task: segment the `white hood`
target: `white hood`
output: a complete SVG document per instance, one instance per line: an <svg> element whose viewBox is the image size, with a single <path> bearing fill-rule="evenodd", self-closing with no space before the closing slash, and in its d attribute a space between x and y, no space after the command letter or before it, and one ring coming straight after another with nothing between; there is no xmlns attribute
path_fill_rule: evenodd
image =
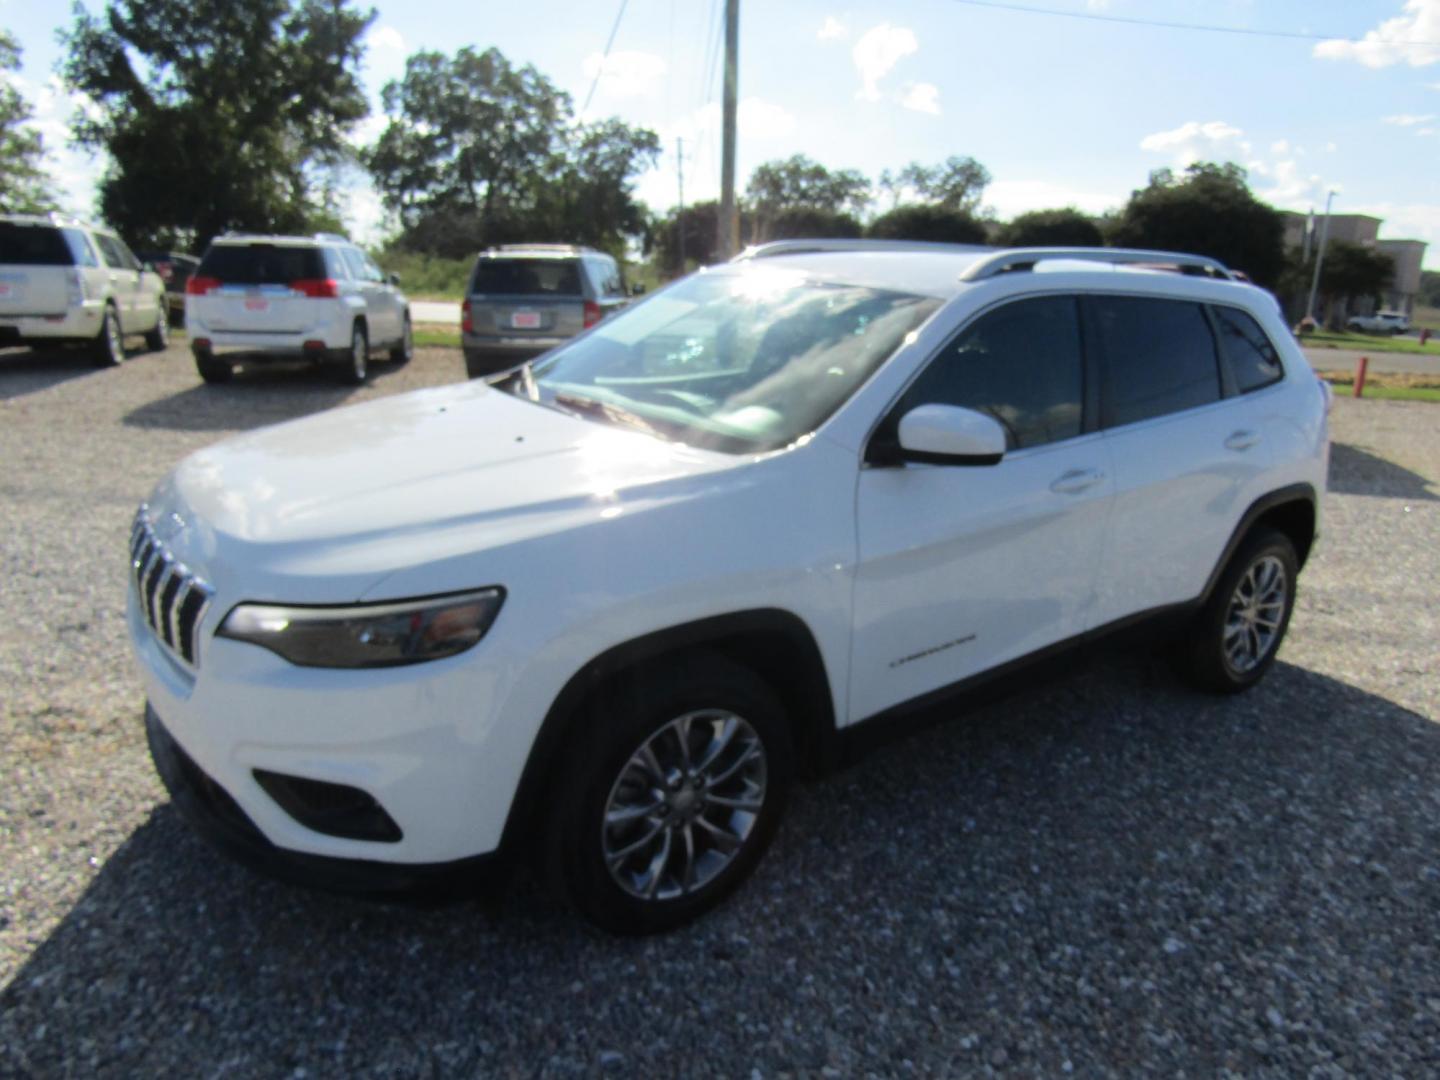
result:
<svg viewBox="0 0 1440 1080"><path fill-rule="evenodd" d="M571 416L474 382L426 390L332 411L232 438L192 455L158 488L150 503L157 530L174 552L224 593L236 587L254 599L330 602L358 598L391 573L564 530L695 493L685 478L725 470L748 460L667 443L641 433Z"/></svg>

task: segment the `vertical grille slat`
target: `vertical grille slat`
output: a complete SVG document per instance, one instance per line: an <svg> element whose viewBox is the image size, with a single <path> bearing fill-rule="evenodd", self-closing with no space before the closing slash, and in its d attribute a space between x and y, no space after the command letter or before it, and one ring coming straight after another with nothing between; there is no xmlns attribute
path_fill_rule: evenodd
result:
<svg viewBox="0 0 1440 1080"><path fill-rule="evenodd" d="M148 507L142 504L135 518L129 546L132 584L136 592L137 604L146 622L169 651L191 668L198 667L198 628L213 592L212 588L183 564L178 562L156 535L150 521Z"/></svg>

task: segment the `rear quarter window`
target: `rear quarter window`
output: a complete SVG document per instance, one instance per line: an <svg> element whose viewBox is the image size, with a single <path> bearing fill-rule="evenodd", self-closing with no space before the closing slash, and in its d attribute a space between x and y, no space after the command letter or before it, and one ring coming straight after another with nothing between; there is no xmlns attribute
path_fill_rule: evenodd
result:
<svg viewBox="0 0 1440 1080"><path fill-rule="evenodd" d="M0 264L40 266L67 266L75 264L75 258L60 229L50 226L39 226L10 223L0 223Z"/></svg>
<svg viewBox="0 0 1440 1080"><path fill-rule="evenodd" d="M1216 342L1203 308L1195 302L1143 297L1092 296L1088 310L1102 354L1104 391L1102 413L1105 427L1115 427L1190 409L1220 400L1221 390Z"/></svg>
<svg viewBox="0 0 1440 1080"><path fill-rule="evenodd" d="M1219 307L1213 309L1220 336L1223 352L1238 390L1243 393L1269 386L1282 378L1284 371L1278 352L1264 331L1250 315L1238 309Z"/></svg>
<svg viewBox="0 0 1440 1080"><path fill-rule="evenodd" d="M470 292L482 295L529 295L580 296L582 292L579 266L574 259L503 259L483 258L478 260L472 278Z"/></svg>
<svg viewBox="0 0 1440 1080"><path fill-rule="evenodd" d="M319 248L263 244L249 245L228 245L212 247L205 255L197 272L199 276L214 278L225 284L253 285L268 284L288 284L293 281L322 279L329 275Z"/></svg>

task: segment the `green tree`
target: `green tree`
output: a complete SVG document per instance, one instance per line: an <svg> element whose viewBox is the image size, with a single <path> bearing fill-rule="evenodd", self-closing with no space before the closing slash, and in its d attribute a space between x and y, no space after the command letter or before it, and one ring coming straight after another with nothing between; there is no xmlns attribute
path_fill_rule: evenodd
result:
<svg viewBox="0 0 1440 1080"><path fill-rule="evenodd" d="M1103 234L1094 220L1073 208L1030 211L1020 215L1000 228L996 243L1009 247L1098 247L1104 245Z"/></svg>
<svg viewBox="0 0 1440 1080"><path fill-rule="evenodd" d="M880 239L911 240L963 244L986 244L987 231L984 223L969 213L961 210L947 209L936 205L912 204L899 206L875 219L866 232L869 237Z"/></svg>
<svg viewBox="0 0 1440 1080"><path fill-rule="evenodd" d="M1217 258L1233 269L1242 270L1263 287L1275 287L1284 270L1283 220L1279 212L1256 199L1247 187L1245 170L1234 164L1196 163L1180 178L1167 169L1155 171L1146 187L1134 192L1115 222L1112 241L1120 246L1192 253Z"/></svg>
<svg viewBox="0 0 1440 1080"><path fill-rule="evenodd" d="M33 115L31 108L17 89L6 77L7 73L19 70L21 50L12 35L0 29L0 213L35 212L50 209L53 205L49 179L43 167L44 149L39 133L27 126Z"/></svg>
<svg viewBox="0 0 1440 1080"><path fill-rule="evenodd" d="M100 184L99 207L105 217L135 243L197 248L225 229L305 232L334 217L324 191L324 170L346 159L345 135L369 110L357 76L362 36L375 14L356 11L347 0L111 0L98 18L77 5L73 25L62 37L69 53L62 69L67 85L96 101L99 115L77 115L72 128L77 144L109 153L110 164Z"/></svg>
<svg viewBox="0 0 1440 1080"><path fill-rule="evenodd" d="M898 208L907 196L917 202L935 205L947 210L960 211L973 216L978 213L981 199L992 178L987 169L973 158L966 156L951 156L938 165L928 166L913 161L893 175L888 169L881 174L879 187L891 197L892 209Z"/></svg>
<svg viewBox="0 0 1440 1080"><path fill-rule="evenodd" d="M754 169L746 188L747 202L756 219L757 239L770 239L783 214L798 210L818 211L831 216L862 213L870 200L870 182L862 173L851 169L831 170L800 153L787 159L765 162Z"/></svg>
<svg viewBox="0 0 1440 1080"><path fill-rule="evenodd" d="M1377 249L1343 241L1332 241L1327 245L1320 275L1320 292L1327 299L1326 307L1338 300L1372 299L1378 305L1381 294L1394 278L1394 263L1392 257Z"/></svg>

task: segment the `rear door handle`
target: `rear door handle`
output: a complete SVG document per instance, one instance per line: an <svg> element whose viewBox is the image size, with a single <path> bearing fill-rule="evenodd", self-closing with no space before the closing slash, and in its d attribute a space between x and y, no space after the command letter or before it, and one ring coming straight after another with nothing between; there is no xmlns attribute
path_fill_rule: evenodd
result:
<svg viewBox="0 0 1440 1080"><path fill-rule="evenodd" d="M1225 441L1225 446L1229 449L1236 451L1245 451L1258 444L1261 439L1260 435L1252 430L1240 430L1231 434Z"/></svg>
<svg viewBox="0 0 1440 1080"><path fill-rule="evenodd" d="M1100 470L1092 468L1088 469L1072 469L1063 474L1050 485L1050 490L1055 493L1072 494L1082 492L1100 483L1104 478L1104 473Z"/></svg>

